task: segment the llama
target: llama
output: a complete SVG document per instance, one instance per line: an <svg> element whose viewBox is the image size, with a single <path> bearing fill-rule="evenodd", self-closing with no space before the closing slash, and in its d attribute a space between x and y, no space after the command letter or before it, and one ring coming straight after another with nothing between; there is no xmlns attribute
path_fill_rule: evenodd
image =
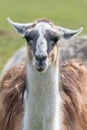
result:
<svg viewBox="0 0 87 130"><path fill-rule="evenodd" d="M71 30L56 26L51 22L47 20L41 19L29 24L22 24L13 22L8 18L9 23L26 39L27 43L27 55L26 62L11 69L4 74L1 81L0 94L0 116L1 114L0 121L0 130L43 130L83 130L87 130L87 105L86 100L87 90L86 85L87 87L87 67L82 62L74 60L67 61L60 66L59 63L59 46L58 41L62 39L69 39L82 31L82 28L78 30Z"/></svg>

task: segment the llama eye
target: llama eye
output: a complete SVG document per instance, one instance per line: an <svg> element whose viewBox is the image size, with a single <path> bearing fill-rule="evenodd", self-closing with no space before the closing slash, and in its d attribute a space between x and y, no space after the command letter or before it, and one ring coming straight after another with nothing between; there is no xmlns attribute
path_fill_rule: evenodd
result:
<svg viewBox="0 0 87 130"><path fill-rule="evenodd" d="M59 36L55 36L54 38L53 36L51 40L55 43L57 42L59 38L57 37Z"/></svg>
<svg viewBox="0 0 87 130"><path fill-rule="evenodd" d="M32 46L33 40L31 40L26 43L30 46Z"/></svg>
<svg viewBox="0 0 87 130"><path fill-rule="evenodd" d="M57 41L58 43L59 37L57 36L53 37L51 39L52 46L56 45Z"/></svg>
<svg viewBox="0 0 87 130"><path fill-rule="evenodd" d="M26 38L27 44L31 46L33 41L33 38L30 36L24 36L25 40Z"/></svg>

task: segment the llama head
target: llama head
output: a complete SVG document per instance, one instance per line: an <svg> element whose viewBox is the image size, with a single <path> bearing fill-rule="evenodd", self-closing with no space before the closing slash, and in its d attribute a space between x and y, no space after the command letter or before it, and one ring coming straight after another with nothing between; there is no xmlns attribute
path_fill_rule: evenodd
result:
<svg viewBox="0 0 87 130"><path fill-rule="evenodd" d="M67 40L71 38L82 31L82 28L81 28L78 30L72 30L61 27L55 26L51 21L43 19L38 20L32 23L29 23L23 24L12 22L8 17L8 22L14 27L19 34L24 35L22 36L26 39L27 43L28 62L30 64L31 64L33 68L39 72L45 72L49 66L56 63L58 54L58 50L59 46L58 45L58 41L62 39L67 39Z"/></svg>

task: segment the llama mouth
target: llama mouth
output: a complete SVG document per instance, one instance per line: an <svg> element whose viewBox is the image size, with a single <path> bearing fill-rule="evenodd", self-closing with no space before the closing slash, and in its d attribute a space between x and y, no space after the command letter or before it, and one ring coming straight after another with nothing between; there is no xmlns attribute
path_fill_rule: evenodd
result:
<svg viewBox="0 0 87 130"><path fill-rule="evenodd" d="M47 66L46 62L44 60L43 62L39 61L40 62L36 61L35 66L36 71L40 72L44 72L46 70Z"/></svg>
<svg viewBox="0 0 87 130"><path fill-rule="evenodd" d="M45 66L40 65L35 67L38 72L42 72L46 70L47 66L46 68L46 64Z"/></svg>
<svg viewBox="0 0 87 130"><path fill-rule="evenodd" d="M41 72L45 70L45 68L40 68L42 67L38 68L37 67L37 71Z"/></svg>

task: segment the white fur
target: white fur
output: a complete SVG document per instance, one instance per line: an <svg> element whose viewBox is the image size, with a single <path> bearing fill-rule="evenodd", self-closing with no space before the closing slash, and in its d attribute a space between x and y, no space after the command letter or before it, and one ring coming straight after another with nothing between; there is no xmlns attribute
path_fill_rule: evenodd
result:
<svg viewBox="0 0 87 130"><path fill-rule="evenodd" d="M40 23L36 23L38 24L34 27L34 30L38 30L40 34L44 34L46 30L51 29L49 30L55 31L53 27L52 29L52 27L49 23L41 22Z"/></svg>
<svg viewBox="0 0 87 130"><path fill-rule="evenodd" d="M24 122L23 130L61 130L61 107L61 99L59 91L58 82L59 84L58 74L58 70L55 71L53 66L49 67L47 71L44 73L35 72L31 66L27 64L26 68L27 70L27 88L29 91L30 92L26 94L25 103L25 107Z"/></svg>
<svg viewBox="0 0 87 130"><path fill-rule="evenodd" d="M47 42L43 35L41 33L37 41L36 48L36 55L47 55Z"/></svg>

